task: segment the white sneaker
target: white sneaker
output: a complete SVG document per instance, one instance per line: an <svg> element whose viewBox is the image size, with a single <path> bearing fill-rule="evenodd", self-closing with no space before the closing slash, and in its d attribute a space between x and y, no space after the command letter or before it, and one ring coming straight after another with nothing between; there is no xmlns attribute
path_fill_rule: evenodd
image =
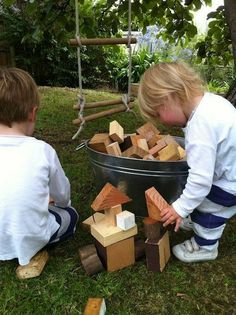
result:
<svg viewBox="0 0 236 315"><path fill-rule="evenodd" d="M193 223L190 216L189 216L185 218L181 221L180 225L180 229L182 230L189 231L193 230Z"/></svg>
<svg viewBox="0 0 236 315"><path fill-rule="evenodd" d="M196 242L193 236L191 239L184 242L180 244L174 246L172 249L173 254L180 260L187 263L205 261L213 260L217 258L218 254L218 250L216 249L212 251L210 251L200 247Z"/></svg>

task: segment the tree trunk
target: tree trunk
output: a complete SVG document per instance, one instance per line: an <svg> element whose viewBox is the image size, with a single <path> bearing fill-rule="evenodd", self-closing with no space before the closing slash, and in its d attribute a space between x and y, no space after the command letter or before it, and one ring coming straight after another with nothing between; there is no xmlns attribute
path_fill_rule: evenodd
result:
<svg viewBox="0 0 236 315"><path fill-rule="evenodd" d="M226 19L230 32L232 43L233 51L234 63L236 68L236 1L234 0L224 0L225 11L226 15Z"/></svg>
<svg viewBox="0 0 236 315"><path fill-rule="evenodd" d="M230 32L232 43L233 52L234 64L235 70L236 68L236 1L234 0L224 0L225 11L226 15L226 19ZM236 81L234 81L226 95L226 97L235 107L236 105Z"/></svg>

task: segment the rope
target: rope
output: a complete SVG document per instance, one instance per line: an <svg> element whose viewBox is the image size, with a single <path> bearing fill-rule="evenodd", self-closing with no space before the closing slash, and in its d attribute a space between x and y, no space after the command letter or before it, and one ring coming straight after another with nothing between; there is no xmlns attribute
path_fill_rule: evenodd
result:
<svg viewBox="0 0 236 315"><path fill-rule="evenodd" d="M131 86L131 78L132 72L131 74L132 68L132 55L131 40L132 35L131 28L131 0L129 0L128 7L128 45L127 45L129 52L129 58L128 75L128 99L130 98Z"/></svg>
<svg viewBox="0 0 236 315"><path fill-rule="evenodd" d="M127 94L123 94L122 97L122 101L126 107L126 112L132 112L135 116L137 119L137 116L135 112L131 109L130 109L128 105L130 101L131 87L132 66L132 56L131 39L132 35L131 24L131 0L129 0L128 5L128 32L127 36L128 42L127 46L128 48L128 58L129 62L128 69L128 89Z"/></svg>
<svg viewBox="0 0 236 315"><path fill-rule="evenodd" d="M75 0L75 5L76 25L76 32L75 37L77 41L78 44L77 49L77 58L78 72L79 90L78 99L78 103L80 107L79 114L78 112L78 117L81 121L80 127L79 127L78 131L74 134L72 138L73 140L77 138L78 134L79 135L83 128L85 123L85 121L83 117L83 114L85 102L85 98L83 94L82 81L81 61L81 47L82 47L80 39L79 22L79 15L78 2L79 1Z"/></svg>
<svg viewBox="0 0 236 315"><path fill-rule="evenodd" d="M81 61L81 48L82 46L80 38L79 25L79 17L78 0L75 0L75 6L76 28L76 33L75 37L78 43L77 50L78 75L79 81L79 88L80 92L78 95L78 103L80 107L79 111L78 116L81 122L79 128L72 138L73 140L76 139L82 130L85 124L85 121L83 117L83 114L85 102L85 98L83 94L82 84ZM127 94L122 95L122 101L126 107L126 112L132 112L135 116L137 119L136 113L131 109L130 109L128 105L130 101L131 88L132 62L132 56L131 39L132 35L131 26L131 0L129 0L128 5L128 32L127 36L128 42L127 46L128 48L128 58L129 62L128 69L128 89Z"/></svg>

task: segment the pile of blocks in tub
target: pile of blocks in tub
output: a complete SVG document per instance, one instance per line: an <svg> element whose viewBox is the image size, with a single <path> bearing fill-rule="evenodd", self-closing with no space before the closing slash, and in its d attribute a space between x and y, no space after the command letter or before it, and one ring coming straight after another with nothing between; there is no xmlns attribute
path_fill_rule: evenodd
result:
<svg viewBox="0 0 236 315"><path fill-rule="evenodd" d="M134 158L148 160L173 161L185 159L185 151L175 140L175 138L169 135L162 135L158 129L153 124L149 122L138 128L134 134L125 135L123 127L115 120L109 123L109 133L99 133L94 135L89 142L89 146L96 151L119 157Z"/></svg>
<svg viewBox="0 0 236 315"><path fill-rule="evenodd" d="M128 196L109 183L107 183L102 189L93 202L91 206L95 213L84 221L83 225L91 234L93 238L93 243L82 247L79 250L80 259L85 271L89 275L93 275L105 269L109 272L119 270L132 265L138 260L146 255L147 269L153 271L162 272L170 257L170 250L168 230L162 226L160 214L161 209L168 205L156 189L152 187L145 191L146 202L149 216L143 220L146 241L141 238L137 238L138 230L135 221L135 215L131 212L122 209L123 205L131 200Z"/></svg>

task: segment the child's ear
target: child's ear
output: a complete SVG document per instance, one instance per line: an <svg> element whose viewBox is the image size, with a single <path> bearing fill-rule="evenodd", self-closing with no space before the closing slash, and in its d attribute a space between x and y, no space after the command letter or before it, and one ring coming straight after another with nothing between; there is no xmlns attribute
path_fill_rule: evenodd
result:
<svg viewBox="0 0 236 315"><path fill-rule="evenodd" d="M36 119L36 115L38 108L36 105L35 107L33 107L32 111L29 113L28 118L30 122L34 122Z"/></svg>

